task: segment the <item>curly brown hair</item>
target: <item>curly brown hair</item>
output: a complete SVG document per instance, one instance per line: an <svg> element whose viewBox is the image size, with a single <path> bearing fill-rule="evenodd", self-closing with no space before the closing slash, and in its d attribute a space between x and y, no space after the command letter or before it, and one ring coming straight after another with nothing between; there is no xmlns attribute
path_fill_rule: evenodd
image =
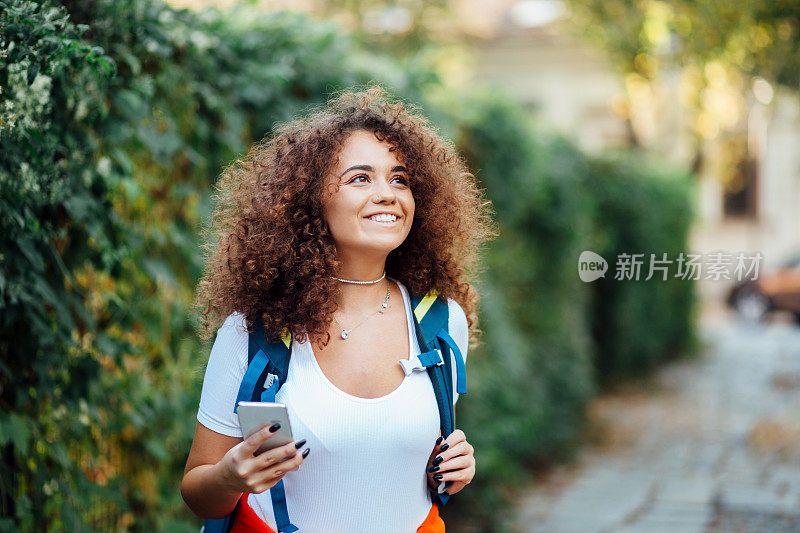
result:
<svg viewBox="0 0 800 533"><path fill-rule="evenodd" d="M391 98L381 87L373 84L361 91L341 91L306 117L278 125L273 133L253 145L244 159L237 159L222 172L214 198L215 206L209 227L203 232L207 238L204 275L199 282L194 306L200 310L200 337L206 341L226 317L235 311L245 315L248 329L252 331L259 317L272 338L290 331L299 341L317 337L323 347L331 339L327 332L340 295L339 283L332 277L338 271L336 248L323 215L321 199L325 180L349 134L357 130L370 131L397 151L408 169L409 183L416 207L412 228L404 242L386 257L386 274L406 284L411 294L424 295L434 287L443 297L453 298L466 312L473 346L476 342L478 294L466 278L477 273L479 255L482 245L496 234L491 218L492 208L452 143L441 138L416 107Z"/></svg>

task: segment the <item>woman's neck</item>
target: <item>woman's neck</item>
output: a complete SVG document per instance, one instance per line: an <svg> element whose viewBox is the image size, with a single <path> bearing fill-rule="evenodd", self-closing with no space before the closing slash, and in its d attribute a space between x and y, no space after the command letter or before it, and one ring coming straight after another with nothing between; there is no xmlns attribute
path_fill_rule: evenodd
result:
<svg viewBox="0 0 800 533"><path fill-rule="evenodd" d="M385 298L389 281L385 278L374 284L359 284L343 282L339 282L341 298L338 304L338 316L351 314L358 317L377 308ZM371 262L363 261L340 262L340 268L336 278L354 281L372 281L380 278L384 274L385 264L385 260Z"/></svg>

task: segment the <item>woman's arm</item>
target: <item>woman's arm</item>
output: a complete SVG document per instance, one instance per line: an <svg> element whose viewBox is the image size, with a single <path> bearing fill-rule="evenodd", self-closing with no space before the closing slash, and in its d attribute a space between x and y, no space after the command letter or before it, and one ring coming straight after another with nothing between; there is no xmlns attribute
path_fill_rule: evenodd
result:
<svg viewBox="0 0 800 533"><path fill-rule="evenodd" d="M198 422L196 425L195 434L187 461L181 485L181 493L184 500L192 511L199 516L205 518L217 518L224 517L232 511L242 493L234 490L223 481L223 477L218 465L221 459L231 448L244 441L240 438L230 437L215 432L207 428Z"/></svg>
<svg viewBox="0 0 800 533"><path fill-rule="evenodd" d="M274 486L288 471L296 470L308 454L309 448L301 454L297 451L306 441L292 442L278 448L257 455L253 454L264 441L273 435L277 427L265 427L245 440L216 433L198 422L181 485L181 494L190 509L201 518L221 518L232 512L243 492L260 493Z"/></svg>

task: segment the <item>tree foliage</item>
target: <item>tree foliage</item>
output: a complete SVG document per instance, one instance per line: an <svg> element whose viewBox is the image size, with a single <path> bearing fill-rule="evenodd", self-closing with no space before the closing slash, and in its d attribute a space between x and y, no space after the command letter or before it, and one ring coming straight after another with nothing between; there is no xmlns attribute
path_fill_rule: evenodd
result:
<svg viewBox="0 0 800 533"><path fill-rule="evenodd" d="M717 176L727 192L738 193L743 187L741 173L726 167L726 159L736 167L749 164L750 155L740 148L747 136L749 111L758 103L768 105L778 89L797 95L800 88L800 4L790 0L757 0L750 2L727 0L565 0L571 11L564 24L580 39L587 39L607 53L623 76L627 102L620 110L631 126L633 145L659 146L653 137L661 133L664 145L681 144L685 136L694 151L685 159L694 171ZM707 143L720 140L721 161L714 161L706 155ZM681 123L677 130L669 129L678 119Z"/></svg>
<svg viewBox="0 0 800 533"><path fill-rule="evenodd" d="M672 62L683 65L693 63L704 64L717 61L733 66L752 76L758 76L795 90L800 88L800 4L791 0L757 0L743 3L732 0L670 0L566 0L574 15L571 20L580 28L583 35L589 36L615 57L623 70L650 78L667 63Z"/></svg>

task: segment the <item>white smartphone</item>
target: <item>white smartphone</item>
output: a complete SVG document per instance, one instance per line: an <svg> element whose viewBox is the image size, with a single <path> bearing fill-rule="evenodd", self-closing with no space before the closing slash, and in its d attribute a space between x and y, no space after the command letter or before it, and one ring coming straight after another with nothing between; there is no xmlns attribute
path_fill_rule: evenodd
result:
<svg viewBox="0 0 800 533"><path fill-rule="evenodd" d="M254 454L257 455L265 451L285 445L293 441L292 433L286 406L280 403L262 402L252 402L240 401L237 405L237 412L244 439L246 439L254 433L260 430L265 424L270 426L276 423L280 424L280 428L270 437L264 441Z"/></svg>

